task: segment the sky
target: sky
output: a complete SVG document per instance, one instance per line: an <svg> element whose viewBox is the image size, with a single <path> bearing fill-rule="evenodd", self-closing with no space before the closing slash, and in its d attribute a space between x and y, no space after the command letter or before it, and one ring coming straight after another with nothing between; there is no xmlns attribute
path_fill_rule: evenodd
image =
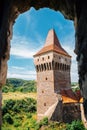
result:
<svg viewBox="0 0 87 130"><path fill-rule="evenodd" d="M78 81L77 66L76 60L76 56L73 51L74 51L75 43L75 33L74 28L73 21L65 19L63 15L59 12L57 10L57 12L47 8L39 9L41 10L36 10L33 8L30 9L30 10L22 14L20 14L18 18L17 18L13 28L13 37L11 41L10 59L8 62L8 72L7 77L10 78L18 78L30 80L35 80L36 78L35 65L34 67L33 55L41 49L44 45L48 32L50 29L54 29L61 44L64 49L72 56L71 75L71 80L72 82L76 82Z"/></svg>

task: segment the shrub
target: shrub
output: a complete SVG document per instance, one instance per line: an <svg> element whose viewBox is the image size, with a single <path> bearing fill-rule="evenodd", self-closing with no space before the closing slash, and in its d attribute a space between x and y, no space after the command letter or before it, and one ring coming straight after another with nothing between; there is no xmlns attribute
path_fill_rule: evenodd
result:
<svg viewBox="0 0 87 130"><path fill-rule="evenodd" d="M46 117L44 117L42 121L41 119L41 124L44 125L48 125L48 118Z"/></svg>
<svg viewBox="0 0 87 130"><path fill-rule="evenodd" d="M11 110L14 105L15 105L15 101L11 99L10 99L6 101L5 102L4 106L5 106L9 109Z"/></svg>
<svg viewBox="0 0 87 130"><path fill-rule="evenodd" d="M78 120L79 121L74 121L70 124L68 124L67 123L66 130L86 130L83 125L82 122Z"/></svg>
<svg viewBox="0 0 87 130"><path fill-rule="evenodd" d="M14 122L14 127L18 127L21 126L21 123L17 121Z"/></svg>
<svg viewBox="0 0 87 130"><path fill-rule="evenodd" d="M28 117L26 118L32 118L32 114L30 113L29 112L26 116Z"/></svg>
<svg viewBox="0 0 87 130"><path fill-rule="evenodd" d="M10 124L13 124L13 120L9 113L8 113L4 115L3 120Z"/></svg>
<svg viewBox="0 0 87 130"><path fill-rule="evenodd" d="M5 104L2 108L2 116L4 116L8 111L8 109Z"/></svg>

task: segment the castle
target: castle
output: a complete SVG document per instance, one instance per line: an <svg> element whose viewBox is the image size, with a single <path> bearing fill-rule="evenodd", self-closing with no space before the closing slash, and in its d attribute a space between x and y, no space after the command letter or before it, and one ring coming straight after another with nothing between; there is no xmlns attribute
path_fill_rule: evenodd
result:
<svg viewBox="0 0 87 130"><path fill-rule="evenodd" d="M71 87L70 69L71 67L71 56L62 48L54 30L53 29L49 31L47 36L46 41L43 48L38 52L34 55L34 62L37 74L37 116L38 120L40 120L44 117L48 117L50 119L58 121L63 121L68 122L68 120L71 120L80 118L80 109L78 101L79 101L81 97L80 92L78 96L72 92ZM68 111L68 116L67 114Z"/></svg>

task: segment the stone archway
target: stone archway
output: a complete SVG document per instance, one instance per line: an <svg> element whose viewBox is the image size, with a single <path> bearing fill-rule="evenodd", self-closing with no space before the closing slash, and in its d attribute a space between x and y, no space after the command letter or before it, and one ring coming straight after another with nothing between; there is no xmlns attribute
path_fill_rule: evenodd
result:
<svg viewBox="0 0 87 130"><path fill-rule="evenodd" d="M79 82L80 87L84 100L83 107L84 105L85 117L87 118L87 80L87 50L86 52L87 44L87 6L87 1L85 0L84 1L84 2L81 0L50 0L36 0L38 1L32 0L5 0L1 0L0 3L0 41L0 93L1 91L2 85L5 83L7 74L7 62L9 58L10 46L10 41L12 37L12 32L13 24L15 23L15 19L17 18L19 14L24 12L30 9L30 7L34 7L36 9L46 7L62 12L65 17L74 21L75 29L76 33L75 37L76 41L75 46L75 52L77 55L78 66ZM1 100L1 96L0 98ZM1 120L0 122L1 124Z"/></svg>

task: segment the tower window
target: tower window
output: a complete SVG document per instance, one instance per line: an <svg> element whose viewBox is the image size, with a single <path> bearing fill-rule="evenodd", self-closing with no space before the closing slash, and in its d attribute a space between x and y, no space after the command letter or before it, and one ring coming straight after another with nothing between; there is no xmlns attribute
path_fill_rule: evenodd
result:
<svg viewBox="0 0 87 130"><path fill-rule="evenodd" d="M44 93L44 90L42 90L42 93Z"/></svg>
<svg viewBox="0 0 87 130"><path fill-rule="evenodd" d="M46 106L46 103L44 103L44 106Z"/></svg>
<svg viewBox="0 0 87 130"><path fill-rule="evenodd" d="M45 79L47 80L47 76Z"/></svg>
<svg viewBox="0 0 87 130"><path fill-rule="evenodd" d="M50 56L48 56L48 59L50 59Z"/></svg>

